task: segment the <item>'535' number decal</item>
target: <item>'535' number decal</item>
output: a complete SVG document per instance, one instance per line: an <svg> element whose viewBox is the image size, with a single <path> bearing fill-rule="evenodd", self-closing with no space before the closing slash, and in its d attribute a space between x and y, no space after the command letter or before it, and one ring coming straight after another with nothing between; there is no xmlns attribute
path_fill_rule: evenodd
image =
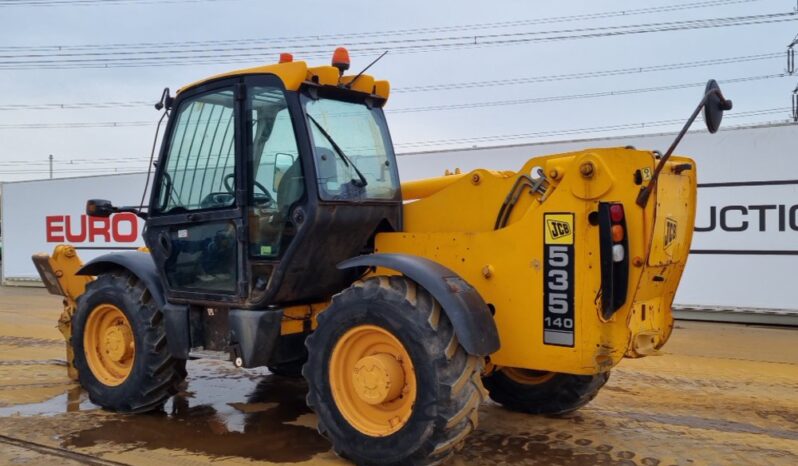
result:
<svg viewBox="0 0 798 466"><path fill-rule="evenodd" d="M573 213L546 213L544 217L544 267L543 324L544 344L574 347L574 311L573 307L574 297L574 217Z"/></svg>

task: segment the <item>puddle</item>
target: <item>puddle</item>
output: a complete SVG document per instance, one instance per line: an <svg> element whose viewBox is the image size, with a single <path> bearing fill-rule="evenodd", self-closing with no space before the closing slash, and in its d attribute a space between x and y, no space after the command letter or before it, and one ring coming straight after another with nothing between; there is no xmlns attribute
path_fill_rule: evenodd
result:
<svg viewBox="0 0 798 466"><path fill-rule="evenodd" d="M19 416L52 416L66 412L71 412L86 411L94 409L98 409L98 407L89 401L88 396L79 386L75 386L64 393L40 403L14 405L0 408L0 417Z"/></svg>
<svg viewBox="0 0 798 466"><path fill-rule="evenodd" d="M127 448L187 450L193 453L218 457L232 456L276 462L303 462L330 449L329 443L312 428L303 426L308 422L297 422L297 418L309 416L311 412L304 402L307 389L304 379L293 379L275 376L264 370L238 370L228 363L216 361L191 361L188 367L189 375L183 391L169 400L160 412L136 415L121 415L102 412L88 400L86 393L81 388L74 388L63 394L41 403L0 408L0 417L17 415L26 416L50 416L81 411L97 411L97 426L89 429L68 433L63 436L63 447L76 448L109 446L109 451L116 449L111 445L121 445Z"/></svg>
<svg viewBox="0 0 798 466"><path fill-rule="evenodd" d="M64 385L59 395L44 402L0 408L0 417L21 416L31 419L8 418L10 429L59 432L52 440L69 450L90 448L93 454L166 450L173 456L176 449L222 462L226 458L287 463L317 460L330 450L330 444L315 431L316 418L305 404L306 386L304 380L274 376L265 369L242 370L222 361L203 360L189 362L187 382L182 392L169 400L162 411L143 415L120 415L103 411L90 402L85 392L73 385ZM570 466L595 465L639 465L650 466L670 464L674 456L686 462L732 462L739 455L747 455L754 463L786 458L798 436L794 429L796 418L790 409L757 410L750 421L713 417L719 406L714 400L711 412L691 412L692 407L667 407L665 411L636 405L626 391L644 393L639 384L629 384L629 388L612 390L618 385L608 385L609 394L623 397L614 404L612 395L577 413L559 417L527 416L507 412L495 404L487 403L480 409L480 428L467 437L465 447L457 454L453 464L486 466L511 464L526 465L551 464ZM724 441L726 433L749 440L731 448ZM765 439L781 447L765 450L757 443ZM642 375L638 380L648 384L648 377ZM706 450L697 447L709 444Z"/></svg>

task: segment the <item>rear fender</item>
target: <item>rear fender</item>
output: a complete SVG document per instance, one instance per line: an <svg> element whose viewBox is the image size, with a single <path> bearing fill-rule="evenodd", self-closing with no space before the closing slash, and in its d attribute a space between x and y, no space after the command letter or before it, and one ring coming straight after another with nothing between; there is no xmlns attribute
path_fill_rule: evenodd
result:
<svg viewBox="0 0 798 466"><path fill-rule="evenodd" d="M419 256L391 253L393 254L371 254L348 259L338 264L339 269L358 267L381 267L400 272L427 290L441 305L452 325L460 343L468 354L484 357L498 350L500 346L498 331L489 308L477 290L451 270L434 261Z"/></svg>

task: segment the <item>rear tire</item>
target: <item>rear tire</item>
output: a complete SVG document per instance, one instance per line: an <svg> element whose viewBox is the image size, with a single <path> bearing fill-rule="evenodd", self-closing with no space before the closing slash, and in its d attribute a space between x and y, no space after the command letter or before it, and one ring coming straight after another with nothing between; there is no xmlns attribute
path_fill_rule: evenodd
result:
<svg viewBox="0 0 798 466"><path fill-rule="evenodd" d="M550 414L557 415L575 411L590 402L609 378L609 372L588 376L549 372L542 372L513 368L499 368L482 379L492 400L511 410L532 414Z"/></svg>
<svg viewBox="0 0 798 466"><path fill-rule="evenodd" d="M329 439L338 454L359 464L437 464L446 460L463 445L464 438L477 427L478 408L486 394L479 378L483 362L481 358L467 354L457 340L451 323L439 305L427 291L401 276L371 278L358 282L334 297L329 308L318 316L318 329L306 340L309 358L302 371L309 384L308 404L318 415L320 433ZM355 390L340 394L347 386L346 375L337 352L344 351L359 332L369 335L351 347L368 349L354 353L352 360L389 354L383 351L387 342L392 341L404 352L395 358L404 373L402 395L378 405L379 409L393 409L394 403L405 403L409 408L390 420L382 433L368 432L370 424L376 418L359 418L356 406L361 395ZM410 361L405 361L403 355L409 356Z"/></svg>
<svg viewBox="0 0 798 466"><path fill-rule="evenodd" d="M80 382L89 395L91 401L107 409L120 412L143 412L160 409L168 398L178 392L179 386L186 375L185 360L172 358L167 348L165 327L162 314L146 286L135 276L125 271L117 271L99 276L86 286L86 291L77 299L77 307L73 320L73 332L71 340ZM131 348L124 356L114 355L114 351L125 352L125 348ZM120 350L119 341L127 343ZM121 333L127 334L124 338L117 337Z"/></svg>

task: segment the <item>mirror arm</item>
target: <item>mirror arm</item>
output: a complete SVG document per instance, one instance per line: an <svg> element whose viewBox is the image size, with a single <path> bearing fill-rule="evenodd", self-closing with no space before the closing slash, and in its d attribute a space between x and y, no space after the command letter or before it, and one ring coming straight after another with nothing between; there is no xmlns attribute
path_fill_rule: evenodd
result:
<svg viewBox="0 0 798 466"><path fill-rule="evenodd" d="M110 201L103 199L91 199L87 201L85 211L86 215L90 216L106 218L116 213L132 213L141 218L146 220L148 218L148 214L143 212L142 206L129 206L119 207L113 206Z"/></svg>
<svg viewBox="0 0 798 466"><path fill-rule="evenodd" d="M724 103L725 101L719 89L712 89L706 93L694 111L681 130L664 155L660 159L648 184L644 187L642 187L637 197L636 202L640 207L645 208L651 193L657 182L658 177L664 166L693 123L712 95L717 93Z"/></svg>
<svg viewBox="0 0 798 466"><path fill-rule="evenodd" d="M114 213L132 213L142 219L146 220L148 217L147 213L143 212L141 208L133 206L124 206L122 207L114 207Z"/></svg>
<svg viewBox="0 0 798 466"><path fill-rule="evenodd" d="M143 212L141 208L136 206L128 206L118 207L111 205L107 205L104 211L100 212L90 212L87 206L86 214L90 216L105 217L109 217L114 214L119 213L132 213L141 218L146 220L148 218L148 214Z"/></svg>

